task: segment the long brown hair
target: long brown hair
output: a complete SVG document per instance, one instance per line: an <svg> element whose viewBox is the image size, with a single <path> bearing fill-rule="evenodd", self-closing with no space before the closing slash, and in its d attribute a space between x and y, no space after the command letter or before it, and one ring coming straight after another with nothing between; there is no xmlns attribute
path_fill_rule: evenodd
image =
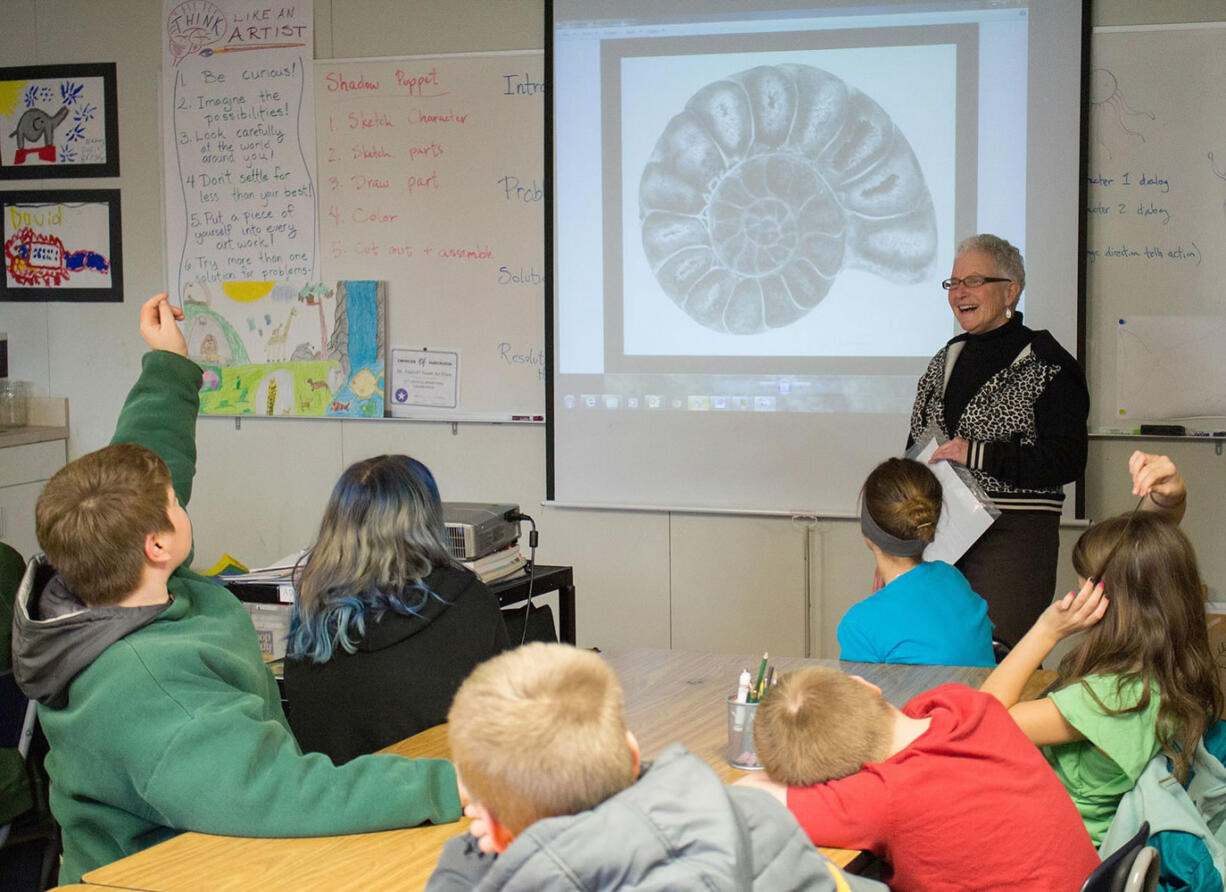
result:
<svg viewBox="0 0 1226 892"><path fill-rule="evenodd" d="M1117 693L1133 682L1141 682L1142 693L1136 705L1123 709L1108 708L1086 688L1106 713L1115 714L1143 711L1150 703L1151 688L1156 686L1161 698L1156 729L1163 753L1172 760L1175 775L1183 782L1201 736L1222 710L1222 693L1208 641L1204 596L1194 550L1186 535L1172 522L1154 513L1138 512L1109 519L1084 532L1071 555L1078 576L1102 582L1110 604L1103 618L1059 664L1057 687L1083 682L1087 675L1117 675Z"/></svg>

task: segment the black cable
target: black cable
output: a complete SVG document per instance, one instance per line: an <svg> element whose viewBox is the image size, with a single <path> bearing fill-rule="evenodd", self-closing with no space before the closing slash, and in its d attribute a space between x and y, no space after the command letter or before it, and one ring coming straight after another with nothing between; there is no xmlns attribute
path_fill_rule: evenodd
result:
<svg viewBox="0 0 1226 892"><path fill-rule="evenodd" d="M508 512L503 516L507 521L519 523L527 520L531 525L529 540L530 554L527 565L527 571L529 575L528 589L524 611L524 621L520 644L522 646L526 641L526 637L532 606L532 599L536 573L536 567L535 554L538 542L538 533L534 519L528 515L513 510Z"/></svg>

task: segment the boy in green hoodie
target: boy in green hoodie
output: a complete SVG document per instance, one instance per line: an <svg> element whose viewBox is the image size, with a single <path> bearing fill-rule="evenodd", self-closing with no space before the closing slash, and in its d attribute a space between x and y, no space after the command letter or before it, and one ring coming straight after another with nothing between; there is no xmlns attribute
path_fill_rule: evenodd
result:
<svg viewBox="0 0 1226 892"><path fill-rule="evenodd" d="M71 462L48 482L36 506L37 535L45 554L30 561L18 595L14 616L14 671L20 687L39 704L39 718L48 739L52 811L63 828L64 854L59 883L77 883L85 872L189 830L219 834L264 837L327 835L372 831L459 819L460 807L454 770L446 760L410 760L391 755L366 755L337 768L324 754L302 754L286 722L275 681L264 664L247 611L225 588L187 569L192 548L190 520L185 512L195 468L195 423L202 372L191 360L177 322L183 315L162 293L143 303L139 331L152 350L143 357L142 371L121 412L112 445Z"/></svg>

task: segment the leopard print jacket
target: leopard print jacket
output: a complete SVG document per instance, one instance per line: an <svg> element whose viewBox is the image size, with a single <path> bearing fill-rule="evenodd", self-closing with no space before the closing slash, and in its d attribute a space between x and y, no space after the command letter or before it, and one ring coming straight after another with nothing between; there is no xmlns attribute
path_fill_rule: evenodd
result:
<svg viewBox="0 0 1226 892"><path fill-rule="evenodd" d="M1064 497L1063 484L1075 480L1084 472L1086 456L1086 420L1088 413L1088 395L1079 365L1046 331L1038 331L1010 364L990 378L970 400L954 431L945 430L944 391L964 342L957 339L938 352L919 381L910 426L911 440L916 440L934 424L946 437L962 437L970 443L966 467L1001 510L1027 510L1060 511Z"/></svg>

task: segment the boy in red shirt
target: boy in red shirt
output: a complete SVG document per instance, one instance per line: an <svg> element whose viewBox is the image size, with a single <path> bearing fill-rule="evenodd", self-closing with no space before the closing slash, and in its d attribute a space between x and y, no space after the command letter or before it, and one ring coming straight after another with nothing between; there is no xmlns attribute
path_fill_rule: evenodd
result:
<svg viewBox="0 0 1226 892"><path fill-rule="evenodd" d="M757 751L769 779L749 777L740 782L765 788L787 805L815 844L870 851L887 863L886 881L895 892L936 892L972 889L1064 892L1078 888L1100 861L1073 803L1039 750L1027 739L996 698L956 684L942 685L911 700L901 711L883 699L880 689L859 678L825 667L807 666L785 675L759 705L754 725Z"/></svg>

